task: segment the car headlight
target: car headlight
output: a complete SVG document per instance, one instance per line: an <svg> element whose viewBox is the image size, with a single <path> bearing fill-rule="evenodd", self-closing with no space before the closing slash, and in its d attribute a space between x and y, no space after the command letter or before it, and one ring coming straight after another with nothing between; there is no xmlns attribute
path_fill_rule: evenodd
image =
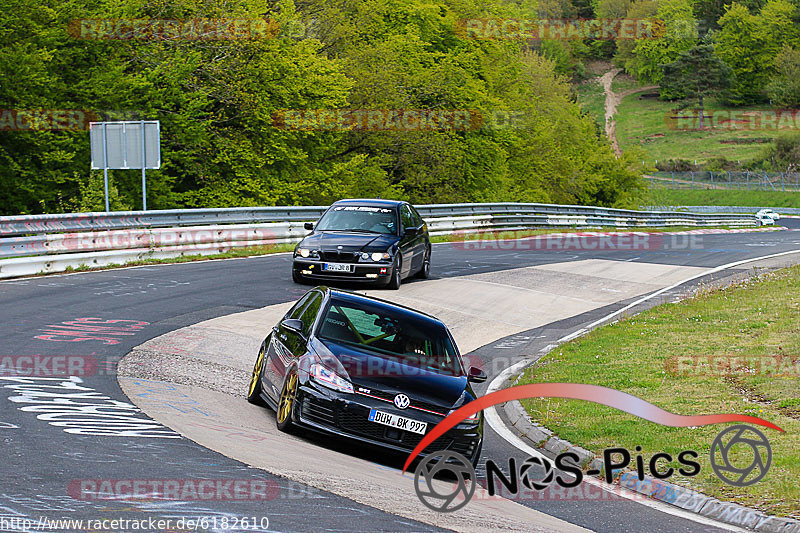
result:
<svg viewBox="0 0 800 533"><path fill-rule="evenodd" d="M385 252L375 252L371 254L371 259L374 261L388 260L390 258L390 254L389 254Z"/></svg>
<svg viewBox="0 0 800 533"><path fill-rule="evenodd" d="M310 256L310 251L309 249L301 248L297 250L297 252L301 257L306 258Z"/></svg>
<svg viewBox="0 0 800 533"><path fill-rule="evenodd" d="M310 377L321 385L338 391L352 394L354 392L352 384L335 372L325 367L322 364L316 363L310 366L309 371Z"/></svg>

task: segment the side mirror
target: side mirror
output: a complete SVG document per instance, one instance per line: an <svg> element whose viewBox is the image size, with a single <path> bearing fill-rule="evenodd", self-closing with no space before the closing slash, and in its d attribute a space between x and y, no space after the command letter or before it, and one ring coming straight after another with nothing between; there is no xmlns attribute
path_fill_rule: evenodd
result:
<svg viewBox="0 0 800 533"><path fill-rule="evenodd" d="M305 222L304 225L304 229L309 230L313 230L314 226L315 225L311 222Z"/></svg>
<svg viewBox="0 0 800 533"><path fill-rule="evenodd" d="M468 381L476 383L482 383L487 380L487 376L484 371L476 367L470 367L468 374Z"/></svg>
<svg viewBox="0 0 800 533"><path fill-rule="evenodd" d="M303 322L299 319L286 319L281 322L281 326L290 331L297 334L302 335L303 333Z"/></svg>
<svg viewBox="0 0 800 533"><path fill-rule="evenodd" d="M405 234L411 236L413 236L417 234L419 230L419 228L414 227L410 227L405 229Z"/></svg>

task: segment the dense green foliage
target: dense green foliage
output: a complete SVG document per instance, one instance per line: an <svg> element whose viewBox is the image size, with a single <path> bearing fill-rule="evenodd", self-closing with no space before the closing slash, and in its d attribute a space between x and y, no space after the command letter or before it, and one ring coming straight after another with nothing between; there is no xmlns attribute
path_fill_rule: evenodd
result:
<svg viewBox="0 0 800 533"><path fill-rule="evenodd" d="M800 3L787 0L742 0L731 2L716 0L638 0L629 4L626 17L634 19L654 17L663 21L663 31L656 39L617 40L614 61L642 83L662 83L661 98L672 99L681 96L672 92L673 88L681 83L679 70L666 73L671 79L665 80L664 66L677 60L680 55L693 47L698 39L713 45L716 56L730 68L728 89L722 96L727 104L737 106L771 102L780 106L800 106L800 83L797 76L800 71L800 57L796 51L800 46ZM622 6L620 0L613 1Z"/></svg>
<svg viewBox="0 0 800 533"><path fill-rule="evenodd" d="M56 8L35 0L0 0L0 109L86 110L111 119L160 119L162 135L162 169L148 172L148 208L157 208L300 204L323 204L345 196L403 197L415 202L538 201L633 205L641 192L632 160L616 158L591 118L581 112L562 73L572 74L581 43L564 47L562 43L533 48L521 41L471 39L454 31L458 21L474 17L531 17L536 10L515 4L444 1L333 0L201 2L197 0L135 0L122 3L109 0L63 0ZM0 214L102 209L102 171L89 171L88 131L18 131L0 128ZM279 110L344 109L471 109L487 119L482 127L468 131L331 131L275 128L272 117ZM280 28L276 38L205 40L175 38L125 39L79 39L69 32L70 22L81 19L192 19L197 18L271 18ZM139 171L111 171L112 209L141 208ZM581 11L573 5L553 3L554 12Z"/></svg>
<svg viewBox="0 0 800 533"><path fill-rule="evenodd" d="M729 101L734 104L744 104L764 101L766 85L774 71L775 58L785 45L797 45L800 32L793 18L797 8L786 0L769 0L757 14L751 13L745 5L733 3L719 20L720 29L716 37L717 53L731 68L736 80L730 91Z"/></svg>
<svg viewBox="0 0 800 533"><path fill-rule="evenodd" d="M664 75L661 85L662 94L669 93L677 97L691 100L696 99L698 103L699 127L703 128L704 112L704 99L710 96L719 94L730 86L731 80L731 69L715 55L713 45L702 43L696 45L689 50L681 53L675 61L663 66Z"/></svg>

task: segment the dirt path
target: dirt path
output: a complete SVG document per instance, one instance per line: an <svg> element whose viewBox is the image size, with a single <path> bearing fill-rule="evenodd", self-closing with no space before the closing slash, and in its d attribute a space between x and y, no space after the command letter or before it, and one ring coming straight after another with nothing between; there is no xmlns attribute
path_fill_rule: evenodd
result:
<svg viewBox="0 0 800 533"><path fill-rule="evenodd" d="M619 94L615 94L612 89L612 84L614 77L623 70L620 68L615 68L598 77L598 81L604 89L605 97L605 133L611 142L614 152L618 158L621 154L615 132L616 122L614 118L618 106L621 102L623 98L629 95L659 87L656 85L652 85L630 89Z"/></svg>

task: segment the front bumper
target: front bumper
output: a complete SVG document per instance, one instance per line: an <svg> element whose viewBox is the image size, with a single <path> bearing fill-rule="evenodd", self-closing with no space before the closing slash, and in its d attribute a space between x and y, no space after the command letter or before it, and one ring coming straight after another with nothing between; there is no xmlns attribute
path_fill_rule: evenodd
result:
<svg viewBox="0 0 800 533"><path fill-rule="evenodd" d="M293 262L293 270L296 276L310 280L333 281L339 280L344 281L379 283L387 284L391 279L394 269L392 263L351 263L351 272L324 271L323 267L328 261L296 257Z"/></svg>
<svg viewBox="0 0 800 533"><path fill-rule="evenodd" d="M317 431L354 439L389 450L409 454L422 439L423 435L401 430L367 420L371 409L375 409L428 423L427 431L431 430L444 417L411 409L399 410L391 403L358 394L346 394L318 387L309 381L298 388L296 406L294 412L294 422L301 426ZM475 460L482 440L482 422L473 426L460 428L453 428L437 439L423 451L422 455L433 452L448 449L459 453L471 460Z"/></svg>

